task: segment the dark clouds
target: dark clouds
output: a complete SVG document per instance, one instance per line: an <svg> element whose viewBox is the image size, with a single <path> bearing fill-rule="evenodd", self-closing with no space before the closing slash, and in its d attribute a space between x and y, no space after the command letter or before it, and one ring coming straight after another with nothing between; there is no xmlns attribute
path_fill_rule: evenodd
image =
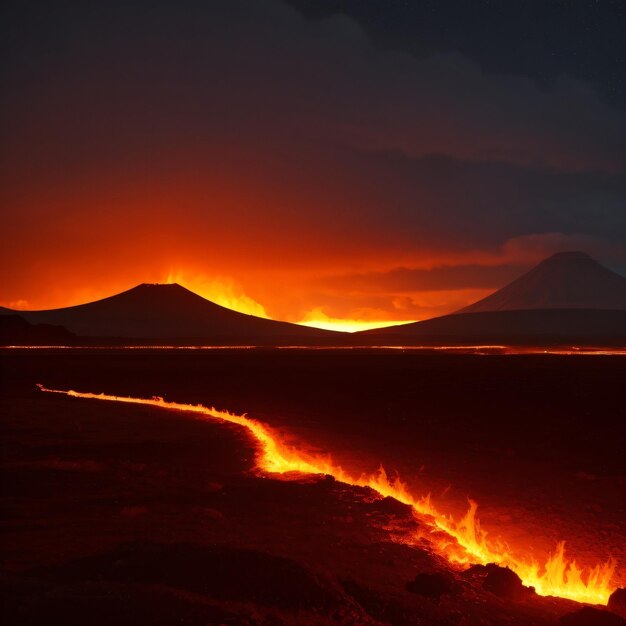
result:
<svg viewBox="0 0 626 626"><path fill-rule="evenodd" d="M202 140L214 134L229 139L268 137L332 141L369 150L402 151L413 158L436 153L471 161L496 161L559 169L624 171L626 165L625 114L604 104L586 83L561 76L550 89L542 89L525 77L485 74L476 63L455 53L440 53L424 58L375 49L363 28L345 15L311 22L277 0L216 0L206 3L159 5L141 11L132 5L107 4L56 17L70 21L64 34L47 33L48 46L37 50L14 41L8 82L10 111L20 130L46 106L62 125L53 138L65 134L76 143L84 130L106 148L103 126L113 134L130 133L125 142L154 140L154 134L165 144L197 134Z"/></svg>
<svg viewBox="0 0 626 626"><path fill-rule="evenodd" d="M514 237L559 232L567 235L584 234L617 243L626 241L626 176L597 172L579 173L526 167L500 162L477 163L439 156L411 158L399 153L369 153L343 159L350 169L344 194L353 198L352 204L364 207L363 211L378 232L391 229L401 238L425 246L435 243L441 246L452 245L460 249L483 248L491 249Z"/></svg>
<svg viewBox="0 0 626 626"><path fill-rule="evenodd" d="M603 98L622 107L626 106L626 81L623 69L626 62L626 41L622 35L626 18L626 5L619 0L579 0L572 2L529 0L522 2L492 2L488 0L444 0L413 2L397 0L287 0L310 17L330 16L340 10L361 23L377 46L384 49L400 49L422 58L436 53L455 51L475 61L488 73L527 76L542 87L549 88L562 76L571 76L589 82Z"/></svg>

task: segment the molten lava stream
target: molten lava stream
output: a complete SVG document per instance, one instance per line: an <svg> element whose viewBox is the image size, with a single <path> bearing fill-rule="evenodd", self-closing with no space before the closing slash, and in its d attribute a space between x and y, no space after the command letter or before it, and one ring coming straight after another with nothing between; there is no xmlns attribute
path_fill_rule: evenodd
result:
<svg viewBox="0 0 626 626"><path fill-rule="evenodd" d="M563 542L557 545L555 552L541 565L535 561L529 561L512 554L505 548L487 541L487 533L481 528L476 514L477 504L471 500L469 509L463 518L456 520L437 511L429 496L416 498L399 478L390 478L381 466L377 472L356 478L348 474L328 457L314 456L282 443L269 427L245 415L238 415L203 406L169 402L160 397L138 398L50 389L37 385L42 392L62 394L73 397L153 406L176 411L181 411L238 425L246 428L260 446L256 459L257 469L267 473L283 474L293 472L312 474L327 474L346 484L371 488L383 497L391 497L412 507L414 511L433 532L431 540L436 549L453 563L465 564L493 562L508 567L518 574L525 585L535 587L538 594L562 597L581 602L605 605L614 589L611 584L616 562L611 558L606 562L586 571L579 568L574 560L568 560L565 555Z"/></svg>

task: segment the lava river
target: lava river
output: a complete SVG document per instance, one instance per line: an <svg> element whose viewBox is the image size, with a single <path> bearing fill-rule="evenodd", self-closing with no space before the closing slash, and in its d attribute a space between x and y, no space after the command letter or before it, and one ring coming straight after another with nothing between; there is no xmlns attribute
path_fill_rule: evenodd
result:
<svg viewBox="0 0 626 626"><path fill-rule="evenodd" d="M525 585L534 587L538 594L562 597L585 603L606 604L614 588L611 582L615 569L615 561L611 559L586 571L578 567L575 561L565 557L563 542L557 545L554 553L542 564L513 553L503 544L489 541L476 516L477 504L471 500L466 516L456 520L438 511L429 496L415 497L399 478L390 478L382 467L372 474L353 477L332 462L331 458L307 453L293 446L284 444L271 428L245 415L238 415L208 407L165 401L162 397L138 398L52 389L37 385L42 392L63 394L71 397L146 405L193 414L203 419L209 418L238 425L246 429L259 445L256 460L257 470L262 473L275 474L298 473L331 475L337 480L350 485L370 488L383 497L389 496L412 507L424 527L431 529L429 540L436 550L452 562L461 565L495 563L508 567L519 575ZM408 544L423 537L403 538Z"/></svg>

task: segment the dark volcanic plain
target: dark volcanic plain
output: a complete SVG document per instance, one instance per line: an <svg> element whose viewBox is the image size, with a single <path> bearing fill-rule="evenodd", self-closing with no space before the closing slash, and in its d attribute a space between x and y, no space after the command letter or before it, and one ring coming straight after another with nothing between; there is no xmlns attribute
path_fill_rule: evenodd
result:
<svg viewBox="0 0 626 626"><path fill-rule="evenodd" d="M541 560L560 538L582 566L614 556L618 559L618 580L624 584L625 540L623 440L626 409L623 392L625 356L489 355L430 354L379 350L5 350L0 354L2 379L2 541L4 614L8 624L507 624L554 624L581 605L551 598L498 596L484 590L478 580L454 570L434 553L393 542L390 529L408 529L418 524L402 504L318 476L286 481L254 474L254 444L241 429L154 408L76 399L37 392L36 382L54 388L200 403L258 418L293 443L326 452L353 474L374 471L380 463L399 473L417 495L430 491L439 509L462 515L469 495L480 503L479 516L490 535L507 540L514 549ZM409 591L404 586L418 574L437 572L454 578L449 591L437 598Z"/></svg>

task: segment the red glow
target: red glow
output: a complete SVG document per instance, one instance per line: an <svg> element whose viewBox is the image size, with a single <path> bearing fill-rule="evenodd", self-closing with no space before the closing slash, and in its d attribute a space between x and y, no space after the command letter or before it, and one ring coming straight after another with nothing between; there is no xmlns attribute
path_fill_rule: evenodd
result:
<svg viewBox="0 0 626 626"><path fill-rule="evenodd" d="M276 175L256 173L202 175L190 165L187 173L174 172L167 183L141 172L120 173L103 168L99 175L86 175L66 182L42 179L36 187L18 177L10 181L6 204L11 211L10 232L20 234L6 238L0 256L11 270L3 275L0 293L0 305L14 309L36 310L71 306L114 295L143 282L166 282L173 280L211 300L243 312L293 322L347 322L351 328L425 319L447 313L476 301L501 285L449 289L445 284L411 290L388 287L384 283L366 291L349 277L354 273L385 272L399 267L420 268L476 263L492 265L524 257L520 252L456 250L441 241L422 242L419 248L411 237L400 232L383 240L375 229L353 231L351 220L360 207L354 199L343 217L328 218L319 214L319 205L340 202L331 198L338 181L329 181L324 197L304 198L295 184L287 187L268 183ZM334 278L345 276L341 285L332 285Z"/></svg>

